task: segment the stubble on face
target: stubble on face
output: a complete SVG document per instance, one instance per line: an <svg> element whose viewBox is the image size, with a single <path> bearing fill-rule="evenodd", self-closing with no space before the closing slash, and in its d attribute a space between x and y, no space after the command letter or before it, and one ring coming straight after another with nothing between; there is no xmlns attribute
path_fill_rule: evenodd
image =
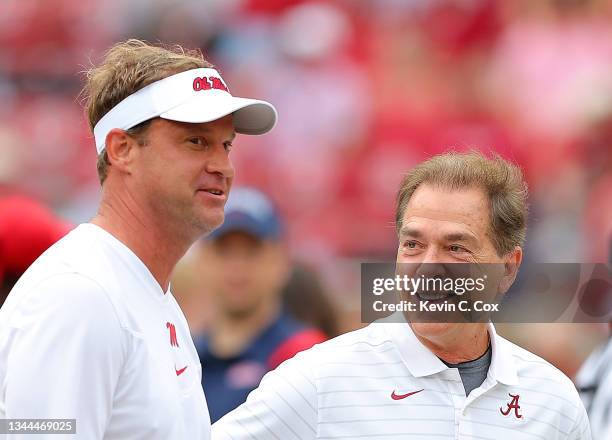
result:
<svg viewBox="0 0 612 440"><path fill-rule="evenodd" d="M233 179L233 168L226 152L222 151L224 142L233 139L234 132L230 116L219 120L203 124L187 124L159 119L152 122L148 134L148 141L142 152L141 177L141 192L158 224L178 237L184 236L193 240L202 235L208 234L222 223L224 218L223 210ZM203 194L200 189L210 187L221 188L225 193L225 200L218 200L207 194Z"/></svg>

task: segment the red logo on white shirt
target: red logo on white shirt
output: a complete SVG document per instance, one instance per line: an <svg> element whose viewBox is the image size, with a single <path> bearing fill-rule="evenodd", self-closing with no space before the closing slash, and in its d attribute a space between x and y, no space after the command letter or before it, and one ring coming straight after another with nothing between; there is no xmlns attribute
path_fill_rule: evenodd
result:
<svg viewBox="0 0 612 440"><path fill-rule="evenodd" d="M519 419L523 417L521 413L520 415L518 411L520 409L519 400L520 395L514 395L510 394L508 395L512 398L511 402L507 404L507 408L505 412L503 411L501 407L499 408L502 415L507 416L508 416L511 410L514 409L516 418Z"/></svg>
<svg viewBox="0 0 612 440"><path fill-rule="evenodd" d="M176 368L175 366L175 371L177 376L181 375L187 368L189 366L186 366L180 369L176 369Z"/></svg>
<svg viewBox="0 0 612 440"><path fill-rule="evenodd" d="M179 347L177 339L176 330L175 325L167 321L166 326L169 330L170 336L170 345L175 347Z"/></svg>
<svg viewBox="0 0 612 440"><path fill-rule="evenodd" d="M425 389L421 389L421 390L411 392L404 394L399 395L395 393L395 390L392 392L391 397L394 400L400 400L415 394L420 392L424 390Z"/></svg>

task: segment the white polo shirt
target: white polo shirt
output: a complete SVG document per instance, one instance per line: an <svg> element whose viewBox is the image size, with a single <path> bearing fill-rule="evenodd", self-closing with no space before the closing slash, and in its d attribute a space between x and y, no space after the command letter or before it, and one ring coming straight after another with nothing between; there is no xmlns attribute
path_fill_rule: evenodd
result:
<svg viewBox="0 0 612 440"><path fill-rule="evenodd" d="M555 367L497 335L491 324L492 360L486 380L466 397L458 370L445 365L419 341L407 323L387 323L383 321L338 337L297 355L266 375L258 388L249 395L247 402L214 424L212 431L212 440L273 439L433 439L504 439L521 440L590 439L589 425L584 408L571 381Z"/></svg>
<svg viewBox="0 0 612 440"><path fill-rule="evenodd" d="M49 418L76 419L76 435L34 435L35 439L113 439L130 440L209 439L210 421L201 383L201 368L185 318L171 292L164 292L142 261L128 248L106 231L92 224L82 224L53 246L33 264L14 287L0 311L0 418ZM24 438L10 435L5 438Z"/></svg>
<svg viewBox="0 0 612 440"><path fill-rule="evenodd" d="M597 439L612 439L612 339L609 339L605 344L597 349L590 355L581 368L576 377L576 383L579 389L589 417L593 437Z"/></svg>

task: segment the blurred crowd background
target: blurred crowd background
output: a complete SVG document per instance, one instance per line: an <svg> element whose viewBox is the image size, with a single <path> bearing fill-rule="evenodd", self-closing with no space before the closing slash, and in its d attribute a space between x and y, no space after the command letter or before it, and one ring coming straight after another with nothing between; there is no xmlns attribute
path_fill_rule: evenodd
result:
<svg viewBox="0 0 612 440"><path fill-rule="evenodd" d="M428 156L451 149L462 151L473 149L497 153L522 165L530 187L531 216L525 262L607 262L612 228L612 3L606 0L336 0L321 2L290 0L3 0L0 4L0 197L20 193L36 198L73 225L93 217L99 198L95 149L79 99L84 70L101 59L105 49L121 39L137 38L198 48L219 68L234 95L259 97L275 103L281 117L275 131L263 137L239 137L232 154L237 171L236 185L258 187L274 201L283 219L285 243L292 260L299 266L290 288L300 290L316 284L336 310L337 332L363 325L359 322L359 262L394 260L397 246L393 222L395 194L403 173ZM607 335L605 326L557 325L503 327L502 333L548 359L572 376L593 346ZM178 268L173 286L195 333L203 330L214 311L207 296L206 272L189 253ZM293 293L293 303L307 314L317 307L307 296Z"/></svg>

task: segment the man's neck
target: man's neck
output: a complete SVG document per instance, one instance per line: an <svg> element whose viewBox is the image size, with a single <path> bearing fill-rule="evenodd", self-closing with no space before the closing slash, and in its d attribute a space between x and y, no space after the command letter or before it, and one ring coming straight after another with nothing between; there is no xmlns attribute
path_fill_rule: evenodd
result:
<svg viewBox="0 0 612 440"><path fill-rule="evenodd" d="M217 316L210 331L210 350L217 356L223 358L229 358L237 355L243 351L252 340L274 321L279 314L280 306L276 301L268 301L260 305L257 310L247 315L236 317L222 313Z"/></svg>
<svg viewBox="0 0 612 440"><path fill-rule="evenodd" d="M159 217L145 214L138 204L127 201L119 197L103 197L98 213L90 222L107 231L124 244L140 259L149 270L164 292L168 290L171 274L176 264L192 244L192 240L175 231L170 231Z"/></svg>
<svg viewBox="0 0 612 440"><path fill-rule="evenodd" d="M431 351L436 356L446 362L452 364L456 364L477 359L483 355L488 349L489 344L488 323L470 323L457 326L455 331L436 339L430 338L425 338L415 333L417 339Z"/></svg>

